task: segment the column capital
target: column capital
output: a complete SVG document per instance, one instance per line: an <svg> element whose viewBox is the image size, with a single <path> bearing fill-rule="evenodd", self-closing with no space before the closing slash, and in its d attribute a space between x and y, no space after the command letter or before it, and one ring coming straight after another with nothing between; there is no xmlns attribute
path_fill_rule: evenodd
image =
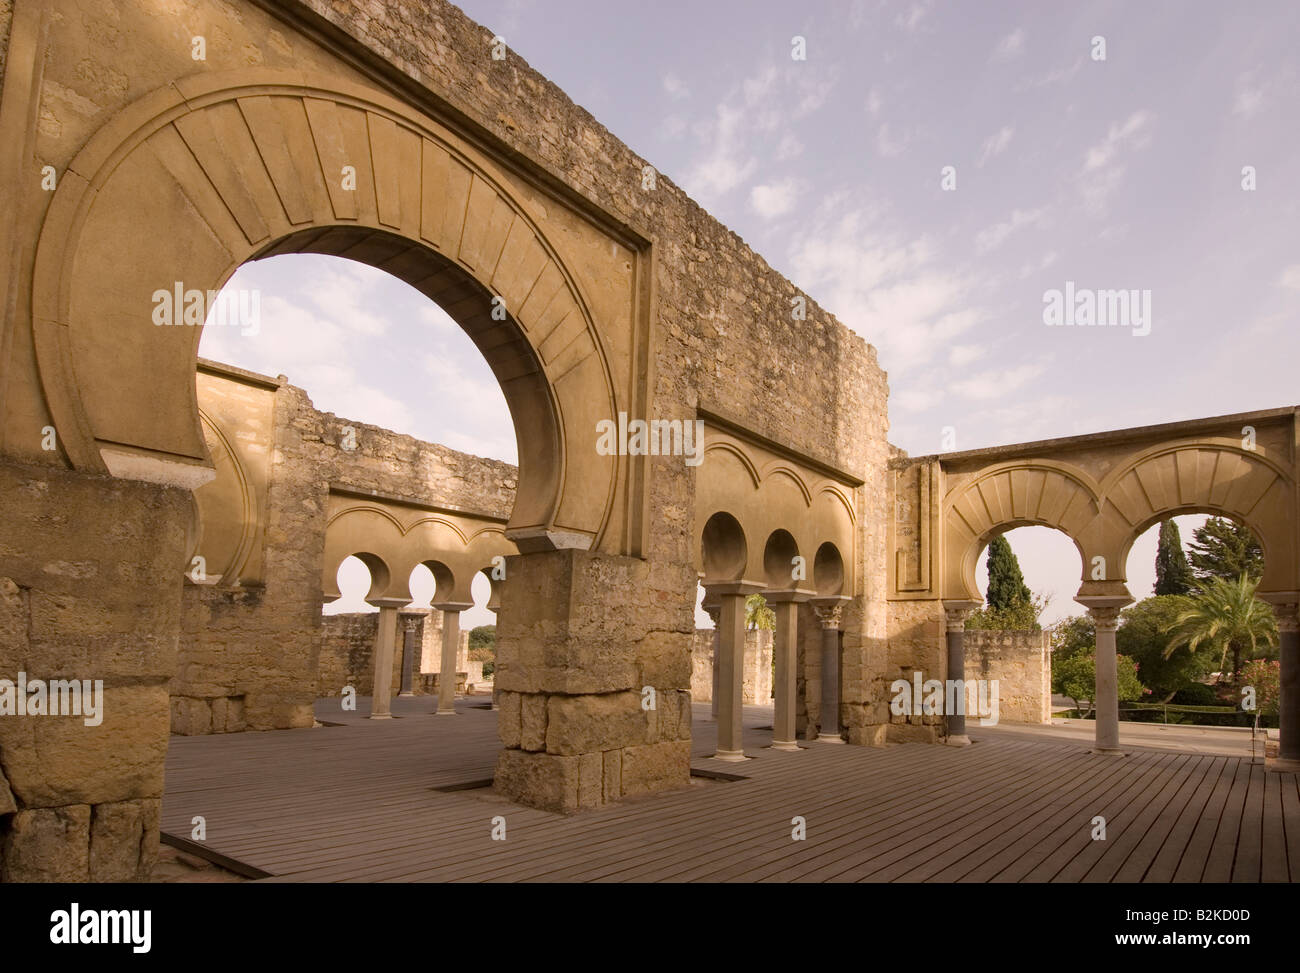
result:
<svg viewBox="0 0 1300 973"><path fill-rule="evenodd" d="M390 609L399 610L405 608L410 602L410 598L376 598L372 599L366 599L367 603L375 607L382 609Z"/></svg>
<svg viewBox="0 0 1300 973"><path fill-rule="evenodd" d="M1276 617L1279 632L1293 632L1300 631L1300 592L1290 591L1277 591L1275 592L1258 592L1256 596L1270 604Z"/></svg>
<svg viewBox="0 0 1300 973"><path fill-rule="evenodd" d="M1115 632L1118 627L1122 606L1096 606L1088 608L1089 614L1093 620L1096 631L1101 632Z"/></svg>
<svg viewBox="0 0 1300 973"><path fill-rule="evenodd" d="M768 603L782 603L786 602L801 603L814 599L816 595L815 591L793 588L795 589L768 589L763 592L763 596Z"/></svg>
<svg viewBox="0 0 1300 973"><path fill-rule="evenodd" d="M418 618L414 616L406 616L404 619L405 631L409 633L415 633L418 623Z"/></svg>
<svg viewBox="0 0 1300 973"><path fill-rule="evenodd" d="M728 595L748 596L757 593L762 593L765 589L766 585L756 582L740 580L736 581L710 583L705 585L706 600L710 601Z"/></svg>
<svg viewBox="0 0 1300 973"><path fill-rule="evenodd" d="M713 622L715 627L720 623L721 605L717 603L704 603L701 606Z"/></svg>
<svg viewBox="0 0 1300 973"><path fill-rule="evenodd" d="M945 600L941 602L945 615L946 632L964 632L967 619L982 603L970 600Z"/></svg>
<svg viewBox="0 0 1300 973"><path fill-rule="evenodd" d="M838 629L841 623L842 611L846 603L851 599L847 596L813 598L810 603L820 622L823 629Z"/></svg>
<svg viewBox="0 0 1300 973"><path fill-rule="evenodd" d="M474 607L473 603L445 602L440 602L430 605L434 609L446 612L460 612L470 609Z"/></svg>

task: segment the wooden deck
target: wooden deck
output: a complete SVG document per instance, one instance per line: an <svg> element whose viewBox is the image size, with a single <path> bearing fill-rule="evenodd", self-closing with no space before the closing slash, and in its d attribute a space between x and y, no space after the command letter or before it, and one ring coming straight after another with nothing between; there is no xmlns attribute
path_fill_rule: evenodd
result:
<svg viewBox="0 0 1300 973"><path fill-rule="evenodd" d="M344 723L326 728L171 739L162 830L188 838L195 814L206 818L207 847L272 874L270 881L525 881L1286 882L1300 879L1300 795L1296 776L1268 773L1245 757L1135 749L1127 758L1093 756L1074 743L1034 735L1031 729L971 729L976 745L962 749L916 744L878 749L812 743L796 754L769 750L771 710L746 709L747 761L737 765L711 759L716 734L706 705L696 706L692 768L746 777L736 782L695 778L690 788L567 817L510 805L485 788L434 790L490 779L498 746L493 712L480 700L459 700L457 718L432 716L437 700L419 697L394 700L394 721L369 721L323 700L317 718ZM506 817L507 840L491 840L491 818ZM793 817L806 820L807 840L791 840ZM1106 818L1106 841L1092 840L1092 820Z"/></svg>

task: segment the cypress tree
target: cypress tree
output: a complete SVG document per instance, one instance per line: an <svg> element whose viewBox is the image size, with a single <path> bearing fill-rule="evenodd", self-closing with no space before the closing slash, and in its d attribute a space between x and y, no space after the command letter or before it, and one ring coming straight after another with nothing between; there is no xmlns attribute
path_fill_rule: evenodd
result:
<svg viewBox="0 0 1300 973"><path fill-rule="evenodd" d="M1173 518L1160 523L1159 540L1155 564L1156 570L1155 595L1186 595L1194 588L1195 580L1182 547L1179 528Z"/></svg>
<svg viewBox="0 0 1300 973"><path fill-rule="evenodd" d="M1189 559L1198 584L1217 578L1229 582L1236 581L1243 574L1256 579L1263 575L1263 554L1261 546L1249 528L1225 518L1210 517L1204 525L1193 532L1193 540L1189 547Z"/></svg>
<svg viewBox="0 0 1300 973"><path fill-rule="evenodd" d="M1019 563L1008 542L1003 535L999 535L990 542L988 549L988 577L987 606L991 613L1009 614L1031 603L1031 594L1024 581Z"/></svg>

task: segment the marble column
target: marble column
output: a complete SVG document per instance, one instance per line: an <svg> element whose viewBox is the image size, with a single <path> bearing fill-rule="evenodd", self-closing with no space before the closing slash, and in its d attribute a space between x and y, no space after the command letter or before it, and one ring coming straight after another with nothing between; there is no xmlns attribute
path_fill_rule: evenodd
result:
<svg viewBox="0 0 1300 973"><path fill-rule="evenodd" d="M719 595L720 609L718 664L718 692L714 695L718 702L717 729L718 738L716 754L717 760L740 761L745 759L743 749L743 657L745 646L745 593L725 593Z"/></svg>
<svg viewBox="0 0 1300 973"><path fill-rule="evenodd" d="M961 687L965 686L964 659L964 634L966 620L979 603L967 601L944 601L944 606L946 626L947 680L960 681ZM944 742L951 746L968 746L972 743L967 733L964 700L968 697L964 691L954 694L945 694L945 699L954 698L963 711L945 714L947 735Z"/></svg>
<svg viewBox="0 0 1300 973"><path fill-rule="evenodd" d="M371 602L379 606L376 636L372 658L372 690L371 719L391 719L391 694L396 633L399 609L406 602L389 604L382 602Z"/></svg>
<svg viewBox="0 0 1300 973"><path fill-rule="evenodd" d="M1089 608L1096 630L1094 708L1095 726L1095 744L1092 752L1107 755L1123 755L1119 740L1116 632L1118 627L1121 608L1117 606L1106 606Z"/></svg>
<svg viewBox="0 0 1300 973"><path fill-rule="evenodd" d="M1279 719L1279 749L1277 758L1265 763L1269 771L1291 773L1300 772L1300 624L1298 620L1299 598L1295 592L1281 593L1261 593L1260 597L1271 602L1276 616L1279 632L1280 684Z"/></svg>
<svg viewBox="0 0 1300 973"><path fill-rule="evenodd" d="M821 625L822 646L821 661L821 700L818 743L843 743L839 724L840 708L840 652L839 643L841 615L846 598L814 599L812 604Z"/></svg>
<svg viewBox="0 0 1300 973"><path fill-rule="evenodd" d="M413 689L414 661L415 651L415 635L417 628L417 618L407 616L404 620L404 633L401 684L399 696L414 696Z"/></svg>

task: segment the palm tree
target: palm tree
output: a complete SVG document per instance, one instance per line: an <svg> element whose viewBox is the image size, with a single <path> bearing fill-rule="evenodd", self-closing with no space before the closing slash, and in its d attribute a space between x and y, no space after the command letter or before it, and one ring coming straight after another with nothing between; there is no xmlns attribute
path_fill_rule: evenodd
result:
<svg viewBox="0 0 1300 973"><path fill-rule="evenodd" d="M1221 647L1220 679L1229 653L1233 656L1230 683L1235 684L1244 657L1255 658L1261 656L1260 645L1266 651L1275 647L1279 641L1275 615L1269 605L1254 596L1259 579L1243 574L1234 581L1212 578L1205 579L1192 607L1180 613L1166 630L1173 635L1164 653L1166 659L1183 646L1193 653L1203 646Z"/></svg>
<svg viewBox="0 0 1300 973"><path fill-rule="evenodd" d="M767 604L766 600L760 593L750 594L746 599L746 629L763 629L770 630L775 628L775 615L773 611Z"/></svg>

